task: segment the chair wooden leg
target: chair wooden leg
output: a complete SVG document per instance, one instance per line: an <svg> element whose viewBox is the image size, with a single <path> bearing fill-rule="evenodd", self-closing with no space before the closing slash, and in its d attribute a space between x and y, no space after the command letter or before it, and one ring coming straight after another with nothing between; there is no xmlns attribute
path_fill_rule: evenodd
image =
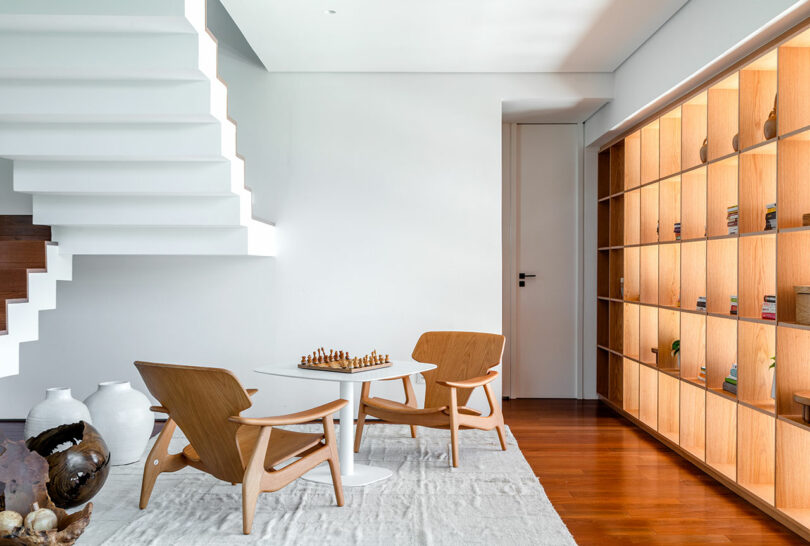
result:
<svg viewBox="0 0 810 546"><path fill-rule="evenodd" d="M168 447L173 434L176 428L176 424L172 419L168 419L149 454L145 463L139 505L140 509L146 509L153 490L156 480L160 473L164 470L163 466L169 456L168 453Z"/></svg>
<svg viewBox="0 0 810 546"><path fill-rule="evenodd" d="M356 427L355 432L355 437L354 452L358 453L360 448L365 421L366 417L364 400L368 398L370 391L370 382L363 382L361 389L361 394Z"/></svg>
<svg viewBox="0 0 810 546"><path fill-rule="evenodd" d="M486 384L484 387L485 392L492 414L497 416L498 423L496 427L497 432L502 450L506 451L507 448L505 430L504 420L501 407L497 403L493 392L490 385Z"/></svg>
<svg viewBox="0 0 810 546"><path fill-rule="evenodd" d="M334 423L332 415L328 415L324 417L324 427L326 443L330 449L330 455L328 461L330 468L335 492L336 500L338 506L344 506L344 495L341 476L338 450L336 445L334 429Z"/></svg>
<svg viewBox="0 0 810 546"><path fill-rule="evenodd" d="M410 407L418 408L418 402L417 404L415 393L409 376L407 376L402 378L402 380L405 392L406 398L405 404ZM416 425L410 425L410 429L412 438L417 438L417 429Z"/></svg>
<svg viewBox="0 0 810 546"><path fill-rule="evenodd" d="M262 479L266 472L264 468L264 461L272 428L268 426L261 429L256 445L246 468L242 484L243 534L248 535L251 533L258 497L261 492L261 487Z"/></svg>
<svg viewBox="0 0 810 546"><path fill-rule="evenodd" d="M457 401L457 394L455 388L450 388L450 400L451 404L450 411L450 426L451 436L452 458L452 467L458 467L458 442L459 420Z"/></svg>

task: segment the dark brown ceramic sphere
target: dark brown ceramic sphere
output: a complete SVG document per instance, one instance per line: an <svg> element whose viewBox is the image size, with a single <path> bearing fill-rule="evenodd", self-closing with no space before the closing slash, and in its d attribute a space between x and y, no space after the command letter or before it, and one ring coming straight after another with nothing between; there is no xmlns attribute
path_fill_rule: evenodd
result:
<svg viewBox="0 0 810 546"><path fill-rule="evenodd" d="M97 430L88 423L82 422L56 427L28 440L27 447L45 457L49 465L49 481L47 485L48 493L55 505L61 508L72 508L85 503L95 496L105 483L109 470L110 453L106 444ZM56 449L65 444L73 444L61 451Z"/></svg>

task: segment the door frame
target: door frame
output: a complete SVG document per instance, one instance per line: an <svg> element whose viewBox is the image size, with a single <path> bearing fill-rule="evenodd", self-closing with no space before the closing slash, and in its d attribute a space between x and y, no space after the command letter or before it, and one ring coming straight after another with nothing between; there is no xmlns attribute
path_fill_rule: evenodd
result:
<svg viewBox="0 0 810 546"><path fill-rule="evenodd" d="M502 123L502 247L503 281L502 294L502 328L507 340L503 357L503 374L502 397L507 398L516 398L520 374L514 355L518 355L518 316L517 285L519 254L519 184L517 168L519 158L518 129L520 125L578 125L578 150L576 185L576 219L575 224L577 247L575 267L577 286L575 294L575 367L576 399L584 398L584 302L585 282L584 267L585 263L584 250L585 219L584 214L585 175L584 160L584 123Z"/></svg>

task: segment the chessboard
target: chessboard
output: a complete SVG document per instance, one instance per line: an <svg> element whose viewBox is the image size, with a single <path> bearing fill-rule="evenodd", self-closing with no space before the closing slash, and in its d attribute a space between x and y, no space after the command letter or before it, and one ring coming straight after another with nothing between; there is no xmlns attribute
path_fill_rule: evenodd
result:
<svg viewBox="0 0 810 546"><path fill-rule="evenodd" d="M389 367L393 364L389 359L389 355L380 355L375 351L362 357L351 357L347 351L330 350L328 355L324 348L319 348L310 355L305 355L301 357L301 361L298 365L298 368L343 373L356 373Z"/></svg>

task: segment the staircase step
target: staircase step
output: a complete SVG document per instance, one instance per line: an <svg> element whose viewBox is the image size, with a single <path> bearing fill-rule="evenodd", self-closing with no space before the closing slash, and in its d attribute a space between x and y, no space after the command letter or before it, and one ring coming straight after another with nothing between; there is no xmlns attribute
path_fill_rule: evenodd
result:
<svg viewBox="0 0 810 546"><path fill-rule="evenodd" d="M36 194L69 195L73 194L92 195L200 195L229 195L231 191L231 163L226 161L134 162L120 162L38 161L18 160L13 163L14 191ZM242 178L236 182L244 183Z"/></svg>
<svg viewBox="0 0 810 546"><path fill-rule="evenodd" d="M142 226L149 227L194 226L198 227L221 226L240 226L240 197L235 195L221 197L171 196L66 196L39 194L33 197L33 214L36 222L56 226Z"/></svg>
<svg viewBox="0 0 810 546"><path fill-rule="evenodd" d="M176 74L175 78L184 79L200 71L197 34L135 33L120 34L102 33L26 32L0 32L0 50L14 53L0 56L0 73L6 78L17 76L21 78L43 76L49 73L51 78L73 77L80 80L90 74L96 74L105 79L110 79L128 74L130 78L139 74L162 74L173 79L170 74Z"/></svg>
<svg viewBox="0 0 810 546"><path fill-rule="evenodd" d="M51 228L47 225L33 225L33 215L0 215L0 241L15 240L26 240L47 241L51 241ZM0 282L0 289L2 284Z"/></svg>
<svg viewBox="0 0 810 546"><path fill-rule="evenodd" d="M23 300L27 298L28 286L28 277L26 269L0 269L0 331L7 331L7 300Z"/></svg>
<svg viewBox="0 0 810 546"><path fill-rule="evenodd" d="M207 123L159 124L32 124L8 123L0 124L0 156L12 159L31 159L35 158L114 159L146 160L165 159L197 159L220 158L224 152L233 154L234 150L229 133L225 133L219 122Z"/></svg>
<svg viewBox="0 0 810 546"><path fill-rule="evenodd" d="M85 17L102 16L137 17L137 16L166 17L171 16L182 17L186 11L185 0L68 0L26 0L22 2L14 1L7 1L0 4L0 15L12 15L19 14L43 17L52 16L56 17L63 16L66 12L70 15L77 15Z"/></svg>
<svg viewBox="0 0 810 546"><path fill-rule="evenodd" d="M154 123L209 122L214 120L214 113L222 118L223 112L212 109L212 87L222 86L221 82L212 83L204 80L193 81L159 80L130 81L42 80L6 80L0 80L0 121L6 122L61 123Z"/></svg>
<svg viewBox="0 0 810 546"><path fill-rule="evenodd" d="M100 228L86 227L68 227L54 226L54 236L63 252L76 255L247 255L249 250L248 231L246 227L177 228L109 227Z"/></svg>
<svg viewBox="0 0 810 546"><path fill-rule="evenodd" d="M48 243L41 241L14 240L12 241L0 241L0 268L9 269L13 268L30 269L44 269L47 267L46 252L46 247Z"/></svg>

